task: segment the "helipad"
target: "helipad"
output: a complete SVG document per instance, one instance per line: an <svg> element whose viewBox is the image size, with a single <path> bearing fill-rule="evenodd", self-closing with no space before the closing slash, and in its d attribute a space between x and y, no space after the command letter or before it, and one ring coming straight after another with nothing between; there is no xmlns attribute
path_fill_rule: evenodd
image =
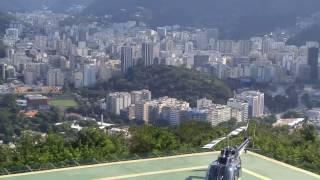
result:
<svg viewBox="0 0 320 180"><path fill-rule="evenodd" d="M212 152L210 153L203 153L175 156L158 158L139 160L127 161L95 165L75 167L63 169L59 169L21 174L1 176L0 179L15 180L86 180L90 179L97 180L116 180L120 179L135 180L143 179L144 180L198 180L204 179L207 166L211 161L217 157L217 153ZM243 173L242 180L319 180L320 176L310 172L303 170L294 167L257 154L249 152L250 153L242 155L243 163Z"/></svg>

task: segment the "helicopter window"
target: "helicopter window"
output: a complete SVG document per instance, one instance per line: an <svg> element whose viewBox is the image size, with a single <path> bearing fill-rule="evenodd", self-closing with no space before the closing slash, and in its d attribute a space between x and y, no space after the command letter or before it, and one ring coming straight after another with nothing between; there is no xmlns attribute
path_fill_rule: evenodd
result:
<svg viewBox="0 0 320 180"><path fill-rule="evenodd" d="M209 171L208 175L208 179L211 180L224 180L224 175L226 167L224 166L212 166Z"/></svg>
<svg viewBox="0 0 320 180"><path fill-rule="evenodd" d="M227 158L224 158L220 157L218 161L220 164L226 164L227 162Z"/></svg>

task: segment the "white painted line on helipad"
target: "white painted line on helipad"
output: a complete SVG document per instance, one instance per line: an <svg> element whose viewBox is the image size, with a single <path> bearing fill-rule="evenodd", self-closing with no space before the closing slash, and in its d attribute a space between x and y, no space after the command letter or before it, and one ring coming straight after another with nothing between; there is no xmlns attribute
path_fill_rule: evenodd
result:
<svg viewBox="0 0 320 180"><path fill-rule="evenodd" d="M271 162L282 166L293 170L296 171L303 173L310 176L314 177L318 179L320 179L320 175L318 175L316 174L303 169L298 168L288 164L275 160L265 156L263 156L259 154L252 152L248 152L249 154L257 157Z"/></svg>
<svg viewBox="0 0 320 180"><path fill-rule="evenodd" d="M203 156L207 155L211 155L219 153L220 152L206 152L204 153L197 153L181 155L172 156L164 157L152 158L146 159L132 160L116 162L108 163L104 163L92 165L88 165L73 167L64 168L58 169L54 169L41 171L37 171L25 173L15 174L0 176L0 179L3 179L11 177L25 176L32 175L47 173L58 172L66 171L71 170L75 170L89 168L93 168L107 166L117 165L133 163L145 162L152 161L160 160L173 159L186 157Z"/></svg>
<svg viewBox="0 0 320 180"><path fill-rule="evenodd" d="M138 173L125 175L109 177L96 179L97 180L118 180L132 178L140 177L145 176L157 175L162 174L166 174L180 172L196 170L203 169L207 169L207 166L196 166L198 167L183 168L167 170L155 171L142 173ZM261 180L272 180L269 178L264 176L249 170L245 169L243 169L244 172Z"/></svg>
<svg viewBox="0 0 320 180"><path fill-rule="evenodd" d="M97 179L95 180L115 180L131 178L139 177L144 176L156 175L161 174L165 174L179 172L189 171L203 169L207 169L207 166L198 166L196 167L184 168L174 169L168 170L156 171L141 173L132 174L119 176L110 177Z"/></svg>
<svg viewBox="0 0 320 180"><path fill-rule="evenodd" d="M242 171L248 174L256 177L262 180L271 180L271 178L269 178L254 172L243 168L242 170L244 170Z"/></svg>

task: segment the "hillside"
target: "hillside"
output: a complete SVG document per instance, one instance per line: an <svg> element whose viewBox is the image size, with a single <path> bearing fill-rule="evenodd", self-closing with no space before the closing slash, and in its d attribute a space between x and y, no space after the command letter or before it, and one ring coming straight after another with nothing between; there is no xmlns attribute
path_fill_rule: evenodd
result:
<svg viewBox="0 0 320 180"><path fill-rule="evenodd" d="M144 17L143 19L153 26L172 25L177 24L181 25L202 27L207 26L212 26L221 28L227 37L243 37L255 34L259 34L273 30L276 27L284 27L294 24L298 16L305 16L320 10L320 1L316 0L267 0L269 1L261 0L200 0L196 1L192 0L159 0L155 1L145 0L95 0L83 13L101 16L108 14L113 15L113 20L118 21L123 21L128 19L136 19L135 13L139 12Z"/></svg>
<svg viewBox="0 0 320 180"><path fill-rule="evenodd" d="M12 18L5 13L1 12L0 13L0 36L2 36L2 35L5 31L5 30L8 26L10 22L10 21Z"/></svg>
<svg viewBox="0 0 320 180"><path fill-rule="evenodd" d="M299 45L297 46L305 45L306 41L316 41L320 42L320 33L319 35L320 29L320 25L315 25L308 28L297 34L293 37L288 40L287 44L294 45Z"/></svg>
<svg viewBox="0 0 320 180"><path fill-rule="evenodd" d="M2 11L19 11L21 12L30 11L43 8L45 6L52 10L56 12L64 12L68 8L73 5L76 4L84 4L86 5L92 1L90 0L27 0L28 2L27 4L25 0L1 0L1 4L0 9Z"/></svg>
<svg viewBox="0 0 320 180"><path fill-rule="evenodd" d="M220 103L226 102L227 98L231 97L232 93L230 89L221 81L207 74L203 74L196 71L187 69L168 66L152 66L148 68L141 68L137 67L133 69L124 77L116 77L112 79L107 83L102 85L104 89L112 91L129 91L143 89L149 89L152 93L153 97L169 96L185 100L189 102L193 105L195 105L197 99L201 98L206 97L210 99L214 99L215 102Z"/></svg>

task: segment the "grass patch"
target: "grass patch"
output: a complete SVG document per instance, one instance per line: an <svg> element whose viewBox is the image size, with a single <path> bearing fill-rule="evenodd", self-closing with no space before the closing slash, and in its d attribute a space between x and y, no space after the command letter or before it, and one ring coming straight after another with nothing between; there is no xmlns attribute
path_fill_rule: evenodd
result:
<svg viewBox="0 0 320 180"><path fill-rule="evenodd" d="M67 108L73 107L77 107L78 105L78 103L73 99L53 99L49 101L49 104L52 106Z"/></svg>

